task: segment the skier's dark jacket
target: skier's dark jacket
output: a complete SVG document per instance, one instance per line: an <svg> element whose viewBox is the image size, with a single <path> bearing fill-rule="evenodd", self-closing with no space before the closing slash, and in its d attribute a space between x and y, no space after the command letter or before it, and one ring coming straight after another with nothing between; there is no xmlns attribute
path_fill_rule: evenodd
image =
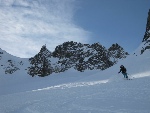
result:
<svg viewBox="0 0 150 113"><path fill-rule="evenodd" d="M120 66L120 69L119 73L122 72L122 73L126 73L127 70L126 69L123 65L121 68Z"/></svg>

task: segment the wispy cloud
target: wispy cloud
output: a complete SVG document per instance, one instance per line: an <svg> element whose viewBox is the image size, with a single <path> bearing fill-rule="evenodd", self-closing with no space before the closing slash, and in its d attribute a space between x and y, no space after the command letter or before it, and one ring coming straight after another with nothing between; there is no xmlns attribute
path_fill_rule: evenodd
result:
<svg viewBox="0 0 150 113"><path fill-rule="evenodd" d="M88 39L90 33L89 32L74 24L73 16L74 16L76 9L76 1L74 0L20 0L0 0L0 33L0 48L1 48L14 55L20 57L30 57L36 54L40 49L42 45L47 44L48 49L52 51L53 51L56 46L66 41L74 41L87 43Z"/></svg>

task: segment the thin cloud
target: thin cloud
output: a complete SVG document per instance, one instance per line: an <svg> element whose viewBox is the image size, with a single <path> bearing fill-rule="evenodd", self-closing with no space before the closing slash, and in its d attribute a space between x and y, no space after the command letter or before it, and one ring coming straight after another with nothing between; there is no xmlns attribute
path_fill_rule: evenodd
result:
<svg viewBox="0 0 150 113"><path fill-rule="evenodd" d="M66 41L75 41L80 42L87 43L90 34L89 32L74 24L73 17L76 10L75 4L76 6L76 4L75 0L32 0L34 1L26 0L1 0L0 3L0 16L1 14L0 21L0 47L8 52L13 55L20 57L30 57L35 55L40 49L42 45L47 44L48 49L52 51L53 51L55 47L59 44L61 44Z"/></svg>

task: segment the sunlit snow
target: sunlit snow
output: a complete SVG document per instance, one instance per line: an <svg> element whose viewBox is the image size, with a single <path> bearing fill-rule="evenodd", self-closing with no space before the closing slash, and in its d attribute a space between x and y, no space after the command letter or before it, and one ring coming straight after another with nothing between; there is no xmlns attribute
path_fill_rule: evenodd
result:
<svg viewBox="0 0 150 113"><path fill-rule="evenodd" d="M2 73L3 68L0 68L0 113L150 113L150 89L149 91L150 85L150 53L147 49L142 55L138 54L140 50L140 48L134 52L137 54L131 54L125 59L120 61L115 65L106 70L102 71L98 70L92 71L78 72L72 69L63 73L57 73L43 78L39 77L32 77L26 73L23 66L18 72L11 75ZM127 69L128 75L132 80L128 80L124 79L122 74L118 74L119 69L120 65L124 65ZM3 55L4 55L0 61L3 64L8 57L12 59L17 60L15 57L5 53L5 50ZM21 59L25 62L27 62L27 59Z"/></svg>

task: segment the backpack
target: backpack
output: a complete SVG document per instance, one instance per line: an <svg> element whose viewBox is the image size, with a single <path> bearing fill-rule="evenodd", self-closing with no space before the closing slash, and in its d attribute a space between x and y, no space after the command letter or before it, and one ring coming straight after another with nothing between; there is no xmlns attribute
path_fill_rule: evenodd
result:
<svg viewBox="0 0 150 113"><path fill-rule="evenodd" d="M122 69L122 73L126 73L127 70L124 66Z"/></svg>

